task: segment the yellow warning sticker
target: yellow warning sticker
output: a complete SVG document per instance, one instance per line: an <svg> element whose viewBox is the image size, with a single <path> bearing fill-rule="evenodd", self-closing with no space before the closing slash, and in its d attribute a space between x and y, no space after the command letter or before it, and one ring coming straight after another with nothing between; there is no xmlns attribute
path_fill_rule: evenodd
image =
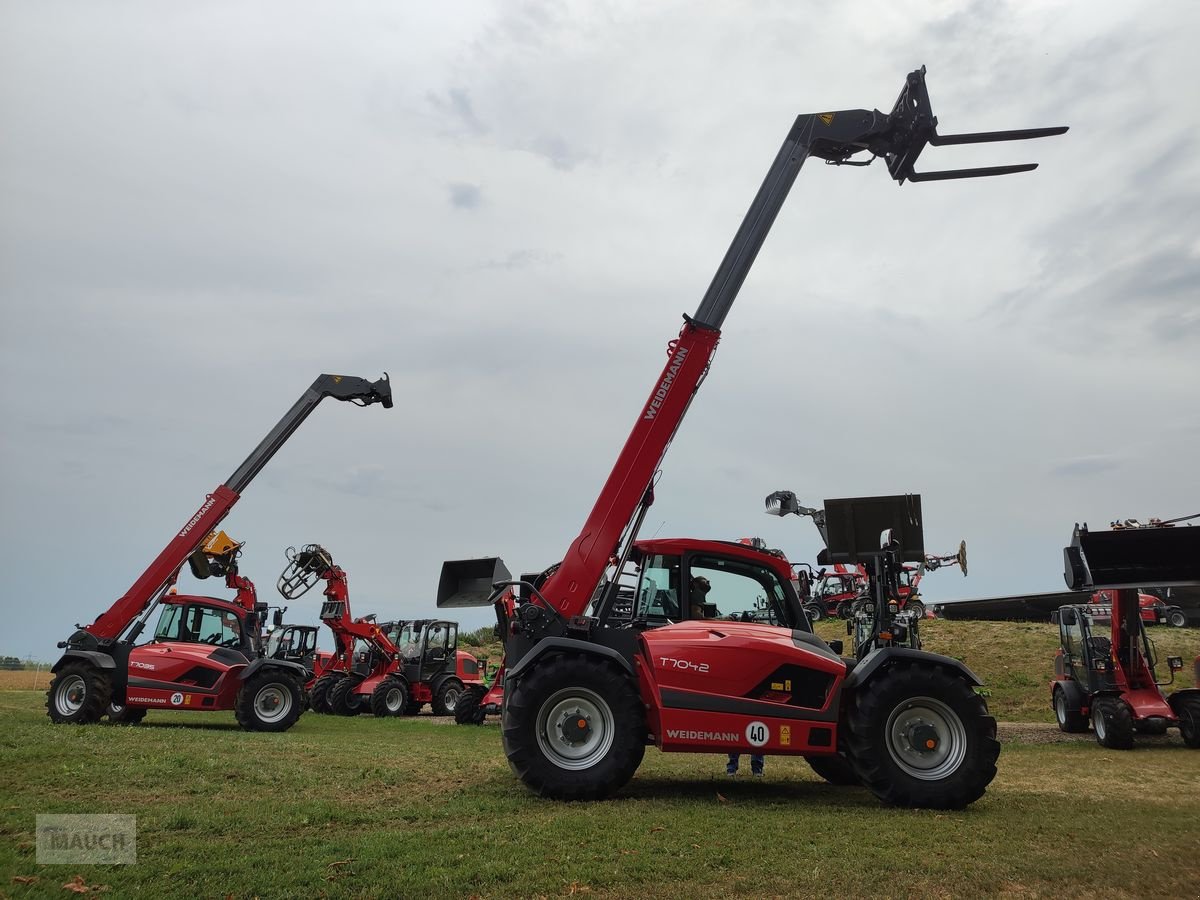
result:
<svg viewBox="0 0 1200 900"><path fill-rule="evenodd" d="M826 126L830 126L834 119L834 113L824 113L817 116Z"/></svg>
<svg viewBox="0 0 1200 900"><path fill-rule="evenodd" d="M779 737L779 741L782 746L790 746L790 726L780 726Z"/></svg>
<svg viewBox="0 0 1200 900"><path fill-rule="evenodd" d="M192 701L192 695L184 695L184 705L191 705Z"/></svg>

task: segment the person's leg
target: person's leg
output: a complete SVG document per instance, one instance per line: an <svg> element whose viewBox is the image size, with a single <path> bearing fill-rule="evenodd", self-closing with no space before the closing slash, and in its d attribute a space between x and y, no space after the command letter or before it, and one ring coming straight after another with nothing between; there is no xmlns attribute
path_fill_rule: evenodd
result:
<svg viewBox="0 0 1200 900"><path fill-rule="evenodd" d="M729 753L726 769L727 775L736 775L739 766L740 754L734 753Z"/></svg>
<svg viewBox="0 0 1200 900"><path fill-rule="evenodd" d="M756 776L762 776L764 767L764 756L760 754L751 755L751 766L752 774Z"/></svg>

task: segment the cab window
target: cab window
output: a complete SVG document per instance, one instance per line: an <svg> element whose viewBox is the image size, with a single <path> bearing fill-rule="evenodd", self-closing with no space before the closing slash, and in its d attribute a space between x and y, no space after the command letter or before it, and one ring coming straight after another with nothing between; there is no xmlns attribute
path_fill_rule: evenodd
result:
<svg viewBox="0 0 1200 900"><path fill-rule="evenodd" d="M676 621L682 618L679 599L680 595L679 586L681 563L679 556L657 554L647 557L643 562L637 589L635 618L661 621L669 620Z"/></svg>
<svg viewBox="0 0 1200 900"><path fill-rule="evenodd" d="M786 602L786 593L781 579L769 568L755 563L738 559L704 556L695 556L689 567L688 599L689 619L717 619L794 627Z"/></svg>
<svg viewBox="0 0 1200 900"><path fill-rule="evenodd" d="M193 643L204 643L231 648L239 648L242 642L240 623L237 616L229 611L194 604L185 606L169 606L161 616L155 634L155 639L161 641L175 641Z"/></svg>

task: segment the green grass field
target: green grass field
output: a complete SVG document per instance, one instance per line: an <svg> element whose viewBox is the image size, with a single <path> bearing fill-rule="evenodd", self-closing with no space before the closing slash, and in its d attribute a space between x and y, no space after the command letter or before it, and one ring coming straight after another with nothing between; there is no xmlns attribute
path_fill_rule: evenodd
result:
<svg viewBox="0 0 1200 900"><path fill-rule="evenodd" d="M307 714L285 735L253 734L237 730L231 714L152 713L140 727L55 727L44 715L42 694L22 689L0 692L0 896L70 896L62 886L76 877L111 896L264 897L555 896L577 894L648 897L801 896L918 896L1193 897L1200 882L1200 753L1184 748L1177 735L1143 741L1133 753L1106 751L1089 738L1041 744L1060 735L1052 726L1005 727L999 774L985 798L961 813L884 809L865 789L828 787L799 759L768 758L766 779L725 778L722 757L648 753L634 781L612 801L565 805L531 797L507 770L496 726L460 727L435 719L344 719ZM926 630L927 647L957 654L992 683L989 701L1002 721L1050 722L1045 684L1054 640L1049 626L935 622ZM138 863L128 866L37 866L34 855L36 813L126 813L138 816ZM1200 632L1157 630L1160 654L1200 650Z"/></svg>

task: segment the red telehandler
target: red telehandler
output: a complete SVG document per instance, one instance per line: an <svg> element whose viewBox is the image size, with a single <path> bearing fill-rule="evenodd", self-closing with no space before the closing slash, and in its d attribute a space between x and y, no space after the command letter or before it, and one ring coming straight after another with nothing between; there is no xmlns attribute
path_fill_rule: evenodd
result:
<svg viewBox="0 0 1200 900"><path fill-rule="evenodd" d="M720 541L637 539L665 452L709 369L724 320L800 168L810 155L834 164L864 164L853 159L859 152L884 158L890 175L900 183L1005 174L1033 169L1033 164L917 174L913 168L925 145L975 143L1062 134L1065 127L951 136L937 134L922 69L911 73L890 114L858 109L798 116L704 297L667 349L667 359L585 524L558 566L536 578L513 582L499 558L444 562L438 593L439 607L495 603L506 651L502 739L510 766L529 788L544 796L566 800L603 798L622 788L638 768L648 743L667 751L710 753L745 752L845 759L862 783L887 802L908 806L958 809L981 797L994 775L999 745L974 675L956 660L902 647L882 647L860 660L848 661L813 633L795 594L787 561L741 544ZM850 552L882 543L879 532L851 535ZM499 599L508 586L519 590L512 616ZM631 618L613 614L631 605L620 599L631 585L636 593ZM707 598L697 593L700 574L712 583ZM646 627L655 618L667 620L660 628Z"/></svg>
<svg viewBox="0 0 1200 900"><path fill-rule="evenodd" d="M298 551L288 548L289 563L279 578L277 589L288 600L298 599L320 580L327 582L320 617L334 633L336 649L330 664L320 673L311 690L310 699L313 710L351 716L368 710L377 716L416 715L425 703L431 703L435 715L452 715L465 686L483 686L479 663L472 655L457 649L457 623L440 620L419 620L377 624L372 617L356 619L351 616L346 572L335 564L330 553L320 545L310 544Z"/></svg>
<svg viewBox="0 0 1200 900"><path fill-rule="evenodd" d="M1085 603L1060 607L1057 614L1061 644L1055 656L1055 675L1050 685L1052 703L1061 731L1086 733L1090 722L1099 745L1112 749L1132 749L1135 732L1160 735L1177 726L1187 747L1200 748L1200 689L1182 689L1165 696L1160 688L1172 683L1184 664L1182 657L1168 657L1169 681L1156 680L1154 646L1147 638L1139 602L1139 587L1200 585L1200 527L1174 527L1181 519L1144 525L1123 525L1113 530L1093 532L1076 524L1070 545L1064 549L1066 583L1072 591L1107 591L1111 605ZM1195 670L1200 677L1199 658Z"/></svg>
<svg viewBox="0 0 1200 900"><path fill-rule="evenodd" d="M253 599L253 586L237 581L236 554L205 554L202 547L253 479L325 396L366 406L377 402L392 407L391 390L386 377L373 383L357 377L324 374L317 379L226 482L215 489L123 596L89 625L81 627L59 646L65 652L52 668L54 675L47 696L47 712L54 723L88 724L98 722L107 711L115 721L136 722L148 709L234 710L239 724L247 730L282 731L290 727L300 714L303 666L262 656L259 637L267 607ZM239 601L172 593L181 568L189 561L195 575L225 574L229 586L239 589ZM152 642L135 646L153 611L163 608Z"/></svg>

